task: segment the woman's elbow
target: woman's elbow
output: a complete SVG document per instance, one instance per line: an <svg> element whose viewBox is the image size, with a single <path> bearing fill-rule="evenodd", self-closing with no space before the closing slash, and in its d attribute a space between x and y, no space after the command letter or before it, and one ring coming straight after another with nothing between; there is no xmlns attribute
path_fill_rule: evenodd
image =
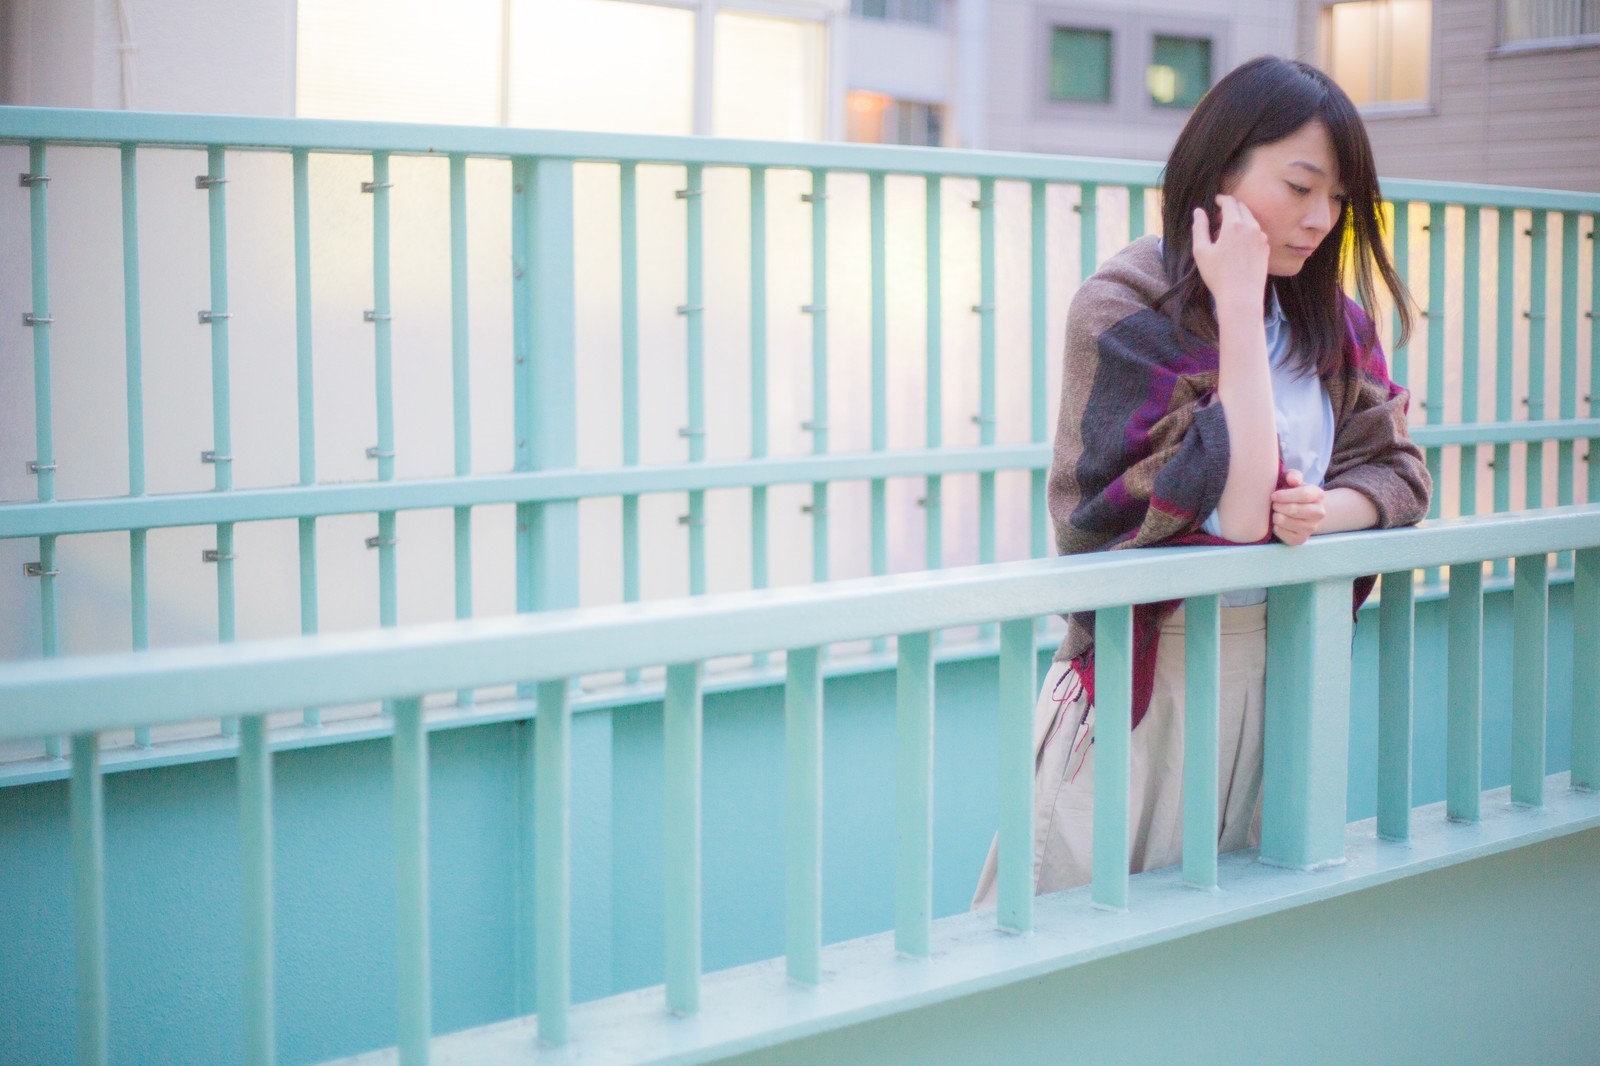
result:
<svg viewBox="0 0 1600 1066"><path fill-rule="evenodd" d="M1270 513L1265 513L1260 515L1242 518L1236 516L1231 519L1219 515L1220 536L1224 539L1238 543L1256 543L1266 539L1270 530Z"/></svg>

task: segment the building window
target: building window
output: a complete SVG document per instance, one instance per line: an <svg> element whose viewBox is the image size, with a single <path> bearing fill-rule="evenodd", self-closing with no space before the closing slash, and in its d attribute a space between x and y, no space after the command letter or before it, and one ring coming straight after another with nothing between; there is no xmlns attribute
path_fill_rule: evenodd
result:
<svg viewBox="0 0 1600 1066"><path fill-rule="evenodd" d="M1429 95L1432 31L1432 0L1353 0L1326 6L1324 14L1326 69L1357 105L1417 104L1427 102Z"/></svg>
<svg viewBox="0 0 1600 1066"><path fill-rule="evenodd" d="M940 106L921 102L900 100L875 92L857 90L849 92L847 99L847 139L851 142L935 146L943 144L943 116Z"/></svg>
<svg viewBox="0 0 1600 1066"><path fill-rule="evenodd" d="M1212 67L1212 42L1207 38L1158 35L1153 38L1152 57L1146 73L1146 83L1151 101L1155 106L1192 109L1211 85Z"/></svg>
<svg viewBox="0 0 1600 1066"><path fill-rule="evenodd" d="M1107 30L1055 26L1051 32L1050 75L1050 96L1051 100L1083 103L1110 103L1112 99L1112 33Z"/></svg>
<svg viewBox="0 0 1600 1066"><path fill-rule="evenodd" d="M909 22L931 26L940 26L941 0L851 0L851 13L857 17L891 21Z"/></svg>
<svg viewBox="0 0 1600 1066"><path fill-rule="evenodd" d="M1600 0L1503 0L1501 38L1503 45L1537 41L1563 41L1571 38L1600 35Z"/></svg>

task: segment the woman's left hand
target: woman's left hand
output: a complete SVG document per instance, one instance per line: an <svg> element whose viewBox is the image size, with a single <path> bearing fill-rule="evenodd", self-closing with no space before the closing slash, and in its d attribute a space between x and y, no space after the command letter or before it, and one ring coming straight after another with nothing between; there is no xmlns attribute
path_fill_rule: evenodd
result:
<svg viewBox="0 0 1600 1066"><path fill-rule="evenodd" d="M1285 479L1289 487L1278 489L1271 494L1272 530L1278 539L1289 546L1302 544L1315 533L1326 516L1324 490L1318 486L1305 484L1301 472L1293 469L1286 471Z"/></svg>

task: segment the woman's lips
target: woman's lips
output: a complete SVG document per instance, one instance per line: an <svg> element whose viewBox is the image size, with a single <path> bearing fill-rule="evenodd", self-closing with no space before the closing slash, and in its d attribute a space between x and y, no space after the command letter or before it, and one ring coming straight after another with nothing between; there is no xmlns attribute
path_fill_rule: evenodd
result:
<svg viewBox="0 0 1600 1066"><path fill-rule="evenodd" d="M1293 246L1288 246L1288 250L1302 257L1309 257L1315 249L1313 247Z"/></svg>

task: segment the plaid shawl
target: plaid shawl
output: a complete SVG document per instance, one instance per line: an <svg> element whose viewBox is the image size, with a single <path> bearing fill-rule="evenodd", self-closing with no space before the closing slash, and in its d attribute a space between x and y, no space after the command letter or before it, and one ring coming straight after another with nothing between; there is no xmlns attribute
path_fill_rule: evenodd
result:
<svg viewBox="0 0 1600 1066"><path fill-rule="evenodd" d="M1183 333L1155 303L1169 285L1154 236L1146 236L1123 249L1080 287L1069 310L1062 392L1047 496L1060 554L1157 546L1233 543L1199 531L1220 500L1227 475L1230 446L1222 407L1215 399L1219 360L1217 349ZM1379 528L1413 524L1426 515L1432 484L1420 451L1406 435L1407 392L1390 380L1381 347L1360 342L1368 321L1360 306L1347 298L1349 337L1345 369L1324 378L1336 422L1333 451L1323 485L1360 490L1376 504ZM1181 603L1176 600L1134 608L1133 725L1138 725L1149 705L1161 621ZM1074 613L1055 659L1073 662L1093 702L1093 612ZM1374 579L1364 577L1355 586L1356 608L1371 590Z"/></svg>

